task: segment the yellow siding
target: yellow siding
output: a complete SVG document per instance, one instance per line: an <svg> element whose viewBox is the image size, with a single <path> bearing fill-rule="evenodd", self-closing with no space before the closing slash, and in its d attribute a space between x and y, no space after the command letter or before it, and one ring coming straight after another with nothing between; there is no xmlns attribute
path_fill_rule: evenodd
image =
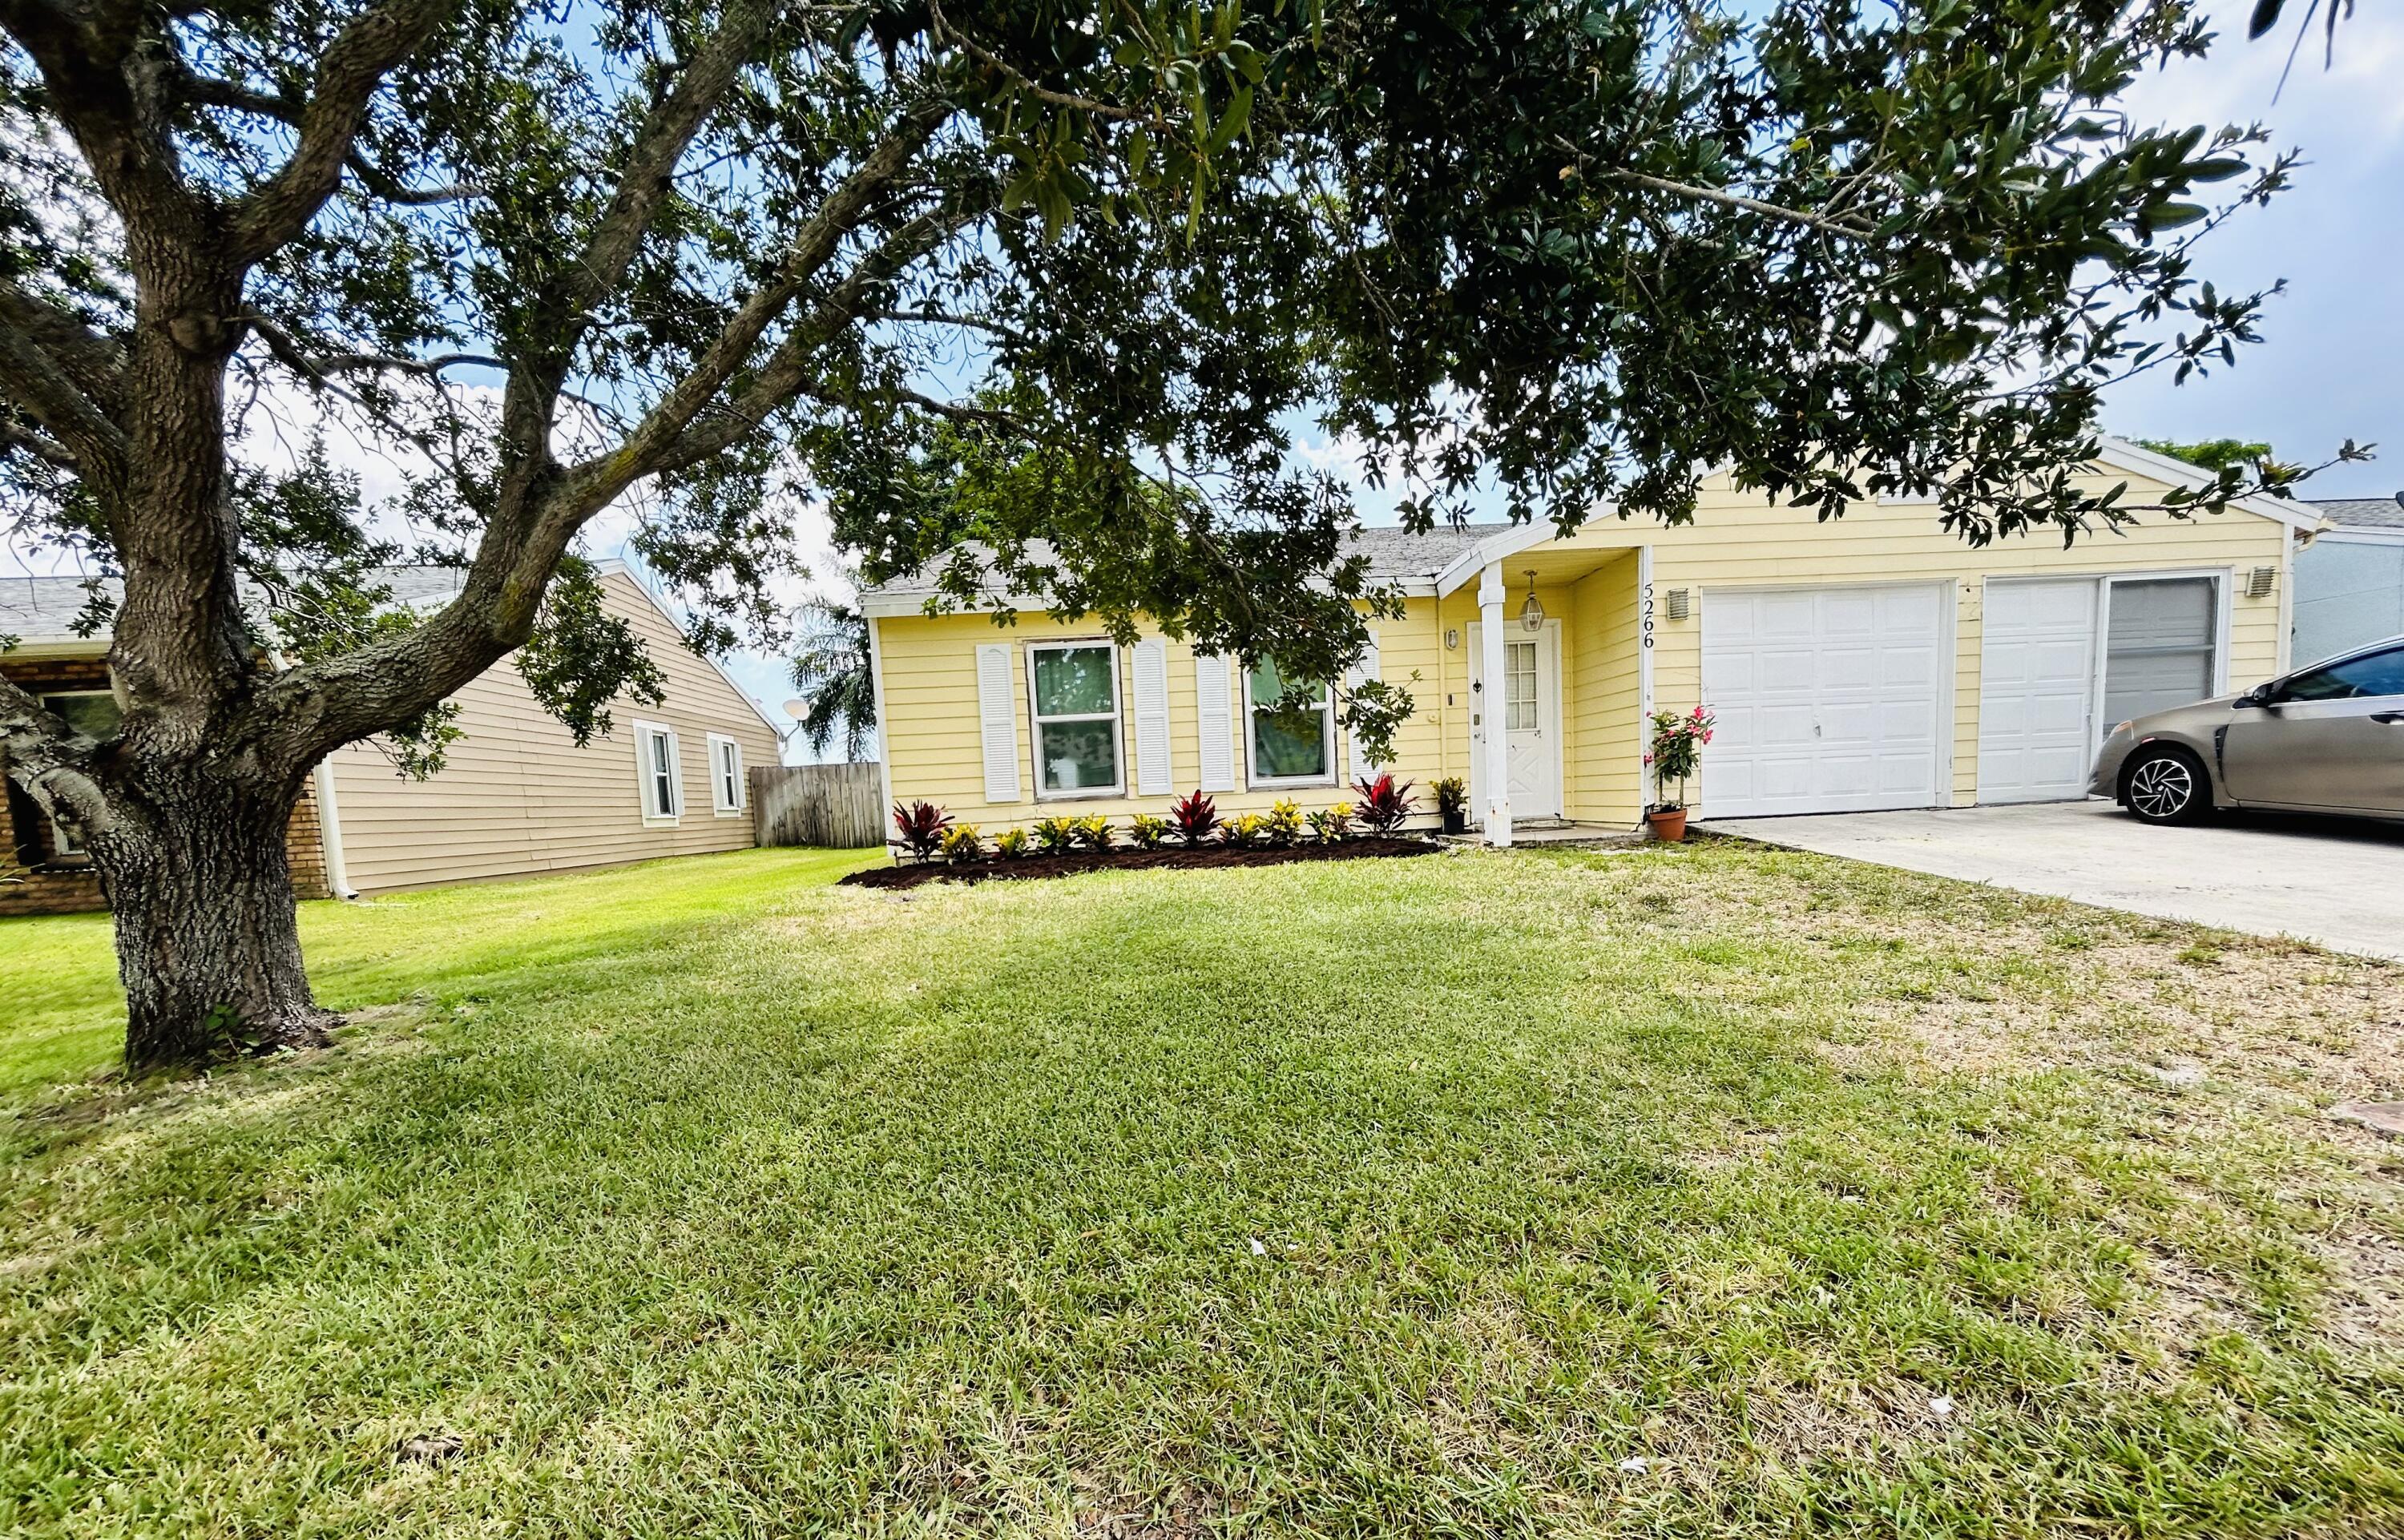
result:
<svg viewBox="0 0 2404 1540"><path fill-rule="evenodd" d="M1632 827L1650 795L1643 779L1640 548L1651 547L1656 622L1652 655L1654 705L1683 711L1698 703L1702 592L1738 587L1950 581L1955 593L1953 801L1976 801L1983 581L1990 577L2189 571L2229 573L2229 679L2238 689L2274 675L2281 665L2282 594L2248 599L2242 590L2249 568L2270 565L2287 581L2285 525L2248 511L2183 522L2155 512L2118 535L2088 536L2068 549L2045 535L1973 548L1943 531L1930 504L1864 504L1832 524L1736 490L1725 475L1705 483L1694 525L1670 529L1640 518L1599 521L1567 541L1546 541L1502 562L1508 583L1507 615L1524 599L1530 567L1545 610L1562 621L1561 707L1564 811L1574 819ZM985 615L890 617L880 621L888 768L896 797L929 799L989 830L1062 811L1125 814L1164 810L1169 799L1105 798L989 806L985 803L973 662L978 642L1011 643L1022 784L1031 792L1024 643L1098 633L1034 615L1000 629ZM1397 742L1396 774L1417 782L1431 810L1430 782L1447 774L1469 778L1469 625L1478 618L1475 581L1443 599L1412 599L1405 620L1379 623L1382 676L1410 687L1418 708ZM1196 783L1194 677L1189 650L1168 644L1172 761L1180 791ZM1284 793L1238 791L1220 798L1227 810L1254 810L1287 793L1309 807L1339 799L1340 787ZM1668 621L1656 601L1674 587L1695 595L1688 619ZM2129 481L2129 502L2155 501L2165 485L2117 473L2100 482ZM1132 766L1132 725L1122 704L1123 754ZM1347 781L1354 772L1341 741L1337 755ZM1243 764L1240 720L1236 746L1239 782ZM1121 654L1121 693L1125 702L1127 658ZM1443 646L1446 630L1459 632L1458 647Z"/></svg>
<svg viewBox="0 0 2404 1540"><path fill-rule="evenodd" d="M1575 724L1566 748L1566 815L1575 821L1630 822L1629 804L1643 801L1639 558L1630 551L1572 585L1573 607L1564 626L1565 717Z"/></svg>
<svg viewBox="0 0 2404 1540"><path fill-rule="evenodd" d="M445 769L424 782L401 778L373 745L354 745L331 760L347 880L360 892L605 865L651 858L748 847L755 842L749 808L731 817L713 812L706 735L730 736L741 743L746 766L777 763L780 749L775 733L715 668L691 652L669 623L622 570L603 577L610 609L634 624L666 678L666 700L658 707L614 701L614 731L578 749L566 728L541 709L510 658L493 666L455 695L463 735L450 746ZM655 721L676 730L684 784L684 811L676 826L649 827L643 821L632 723Z"/></svg>
<svg viewBox="0 0 2404 1540"><path fill-rule="evenodd" d="M1809 511L1770 506L1757 494L1740 494L1722 478L1707 486L1693 527L1655 531L1655 589L1726 587L1953 580L1956 608L1952 792L1957 806L1976 802L1984 579L1991 577L2102 574L2194 569L2230 572L2228 675L2232 688L2243 688L2277 674L2281 660L2280 595L2249 600L2242 591L2244 575L2253 566L2281 567L2287 530L2273 520L2240 511L2185 522L2152 512L2119 535L2094 534L2065 549L2057 538L2039 536L1973 549L1940 529L1933 505L1920 504L1857 506L1839 522L1817 525ZM1657 623L1654 668L1656 704L1683 710L1698 703L1702 606L1699 595L1688 621ZM2128 502L2154 501L2168 486L2131 477Z"/></svg>
<svg viewBox="0 0 2404 1540"><path fill-rule="evenodd" d="M1062 638L1106 639L1095 626L1060 623L1042 614L1023 614L1010 626L997 626L990 615L888 617L878 622L888 762L892 797L900 801L929 800L988 833L1054 815L1126 817L1139 810L1164 814L1175 796L1093 795L1036 799L1026 645ZM1404 619L1377 621L1381 678L1410 689L1417 707L1396 737L1397 775L1422 783L1416 793L1429 811L1433 802L1424 783L1437 771L1445 714L1433 685L1443 665L1433 601L1417 600ZM1009 647L1021 800L1004 805L985 802L974 650L983 643ZM1172 782L1181 796L1199 782L1199 739L1194 652L1183 641L1166 642ZM1342 730L1337 731L1336 778L1324 786L1250 790L1240 710L1230 735L1238 790L1216 795L1222 814L1265 810L1282 796L1310 809L1350 799L1349 783L1360 775ZM1134 774L1131 655L1118 651L1121 764L1130 784Z"/></svg>

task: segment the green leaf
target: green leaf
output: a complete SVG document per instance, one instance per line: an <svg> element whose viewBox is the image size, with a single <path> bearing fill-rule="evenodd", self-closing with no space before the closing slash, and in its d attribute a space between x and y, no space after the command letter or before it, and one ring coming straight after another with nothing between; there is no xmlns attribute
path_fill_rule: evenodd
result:
<svg viewBox="0 0 2404 1540"><path fill-rule="evenodd" d="M1209 148L1215 153L1225 148L1247 125L1252 109L1253 93L1250 86L1236 91L1209 142Z"/></svg>

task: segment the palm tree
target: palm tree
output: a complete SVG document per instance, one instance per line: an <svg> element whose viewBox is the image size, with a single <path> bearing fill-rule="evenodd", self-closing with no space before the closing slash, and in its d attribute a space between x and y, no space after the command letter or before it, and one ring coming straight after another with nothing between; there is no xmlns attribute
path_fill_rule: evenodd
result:
<svg viewBox="0 0 2404 1540"><path fill-rule="evenodd" d="M798 725L813 752L822 754L840 730L846 760L860 760L869 735L877 723L866 619L856 607L834 600L818 598L804 605L797 614L797 631L790 678L806 708Z"/></svg>

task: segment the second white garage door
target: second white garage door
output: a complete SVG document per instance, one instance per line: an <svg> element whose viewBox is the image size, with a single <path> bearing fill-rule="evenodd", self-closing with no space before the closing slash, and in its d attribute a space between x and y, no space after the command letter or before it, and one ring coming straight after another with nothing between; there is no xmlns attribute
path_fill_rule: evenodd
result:
<svg viewBox="0 0 2404 1540"><path fill-rule="evenodd" d="M1864 811L1938 805L1949 587L1941 584L1704 591L1702 619L1702 695L1719 716L1720 730L1704 755L1703 813L1712 817Z"/></svg>
<svg viewBox="0 0 2404 1540"><path fill-rule="evenodd" d="M2091 704L2095 673L2097 584L2095 580L1991 580L1985 584L1977 797L1981 804L2076 799L2084 795L2088 772L2097 746Z"/></svg>

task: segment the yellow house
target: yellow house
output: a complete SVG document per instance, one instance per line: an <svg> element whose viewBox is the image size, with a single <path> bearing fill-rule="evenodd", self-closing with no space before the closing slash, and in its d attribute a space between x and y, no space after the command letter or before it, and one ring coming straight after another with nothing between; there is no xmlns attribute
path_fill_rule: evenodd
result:
<svg viewBox="0 0 2404 1540"><path fill-rule="evenodd" d="M2285 668L2293 553L2319 525L2309 508L2259 498L2191 521L2148 512L2135 525L2062 544L2042 536L1973 548L1940 528L1933 503L1890 500L1860 506L1832 524L1736 489L1725 474L1707 480L1694 523L1670 528L1636 512L1600 516L1565 539L1547 524L1360 533L1376 578L1406 595L1405 616L1379 622L1362 672L1405 684L1416 701L1388 765L1433 814L1432 782L1455 776L1469 783L1472 818L1496 845L1530 827L1633 828L1654 796L1644 766L1647 714L1708 704L1721 723L1686 799L1700 816L1737 817L2078 798L2100 738L2124 718L2270 679ZM1163 812L1178 793L1212 791L1223 813L1257 809L1288 796L1308 807L1337 802L1370 767L1334 721L1345 680L1321 693L1317 735L1253 707L1285 693L1276 679L1154 635L1120 649L1091 623L1063 623L1005 594L976 610L929 613L930 586L902 580L866 593L888 800L929 800L988 832L1055 814ZM2126 481L2134 504L2200 479L2192 468L2116 440L2092 471L2098 487Z"/></svg>

